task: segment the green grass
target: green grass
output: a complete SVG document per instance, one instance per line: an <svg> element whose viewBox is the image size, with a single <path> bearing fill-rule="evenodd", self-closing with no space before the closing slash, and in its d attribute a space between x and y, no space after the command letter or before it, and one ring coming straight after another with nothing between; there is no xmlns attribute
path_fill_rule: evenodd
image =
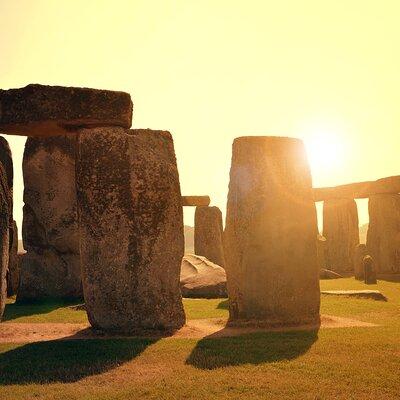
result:
<svg viewBox="0 0 400 400"><path fill-rule="evenodd" d="M321 289L380 289L388 298L388 303L371 300L322 296L321 313L345 316L377 323L379 327L324 329L313 332L261 333L232 338L176 339L147 340L135 339L72 341L55 341L27 344L0 344L0 400L27 399L252 399L397 399L400 395L400 284L380 281L377 286L367 286L351 278L321 282ZM86 318L84 311L74 311L64 304L24 306L7 305L6 315L9 322L84 322ZM188 318L227 317L226 300L184 300Z"/></svg>

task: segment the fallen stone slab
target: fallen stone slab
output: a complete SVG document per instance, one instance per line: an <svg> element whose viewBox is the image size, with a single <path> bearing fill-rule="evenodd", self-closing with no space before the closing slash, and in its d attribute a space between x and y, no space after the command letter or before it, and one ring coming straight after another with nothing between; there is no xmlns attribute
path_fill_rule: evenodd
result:
<svg viewBox="0 0 400 400"><path fill-rule="evenodd" d="M187 254L182 258L180 281L182 296L190 298L227 298L226 275L225 270L220 266L213 263L205 257L198 256L198 255Z"/></svg>
<svg viewBox="0 0 400 400"><path fill-rule="evenodd" d="M208 196L181 196L182 202L182 206L208 206L210 203L210 197Z"/></svg>
<svg viewBox="0 0 400 400"><path fill-rule="evenodd" d="M383 295L380 291L376 290L329 290L325 291L321 291L321 294L329 295L342 296L348 297L363 298L376 300L381 301L387 301L387 297Z"/></svg>
<svg viewBox="0 0 400 400"><path fill-rule="evenodd" d="M48 86L36 84L32 84L23 88L4 90L0 90L0 133L32 136L50 136L70 134L80 128L84 127L117 126L128 128L131 126L133 105L129 94L122 92L85 88L54 86Z"/></svg>

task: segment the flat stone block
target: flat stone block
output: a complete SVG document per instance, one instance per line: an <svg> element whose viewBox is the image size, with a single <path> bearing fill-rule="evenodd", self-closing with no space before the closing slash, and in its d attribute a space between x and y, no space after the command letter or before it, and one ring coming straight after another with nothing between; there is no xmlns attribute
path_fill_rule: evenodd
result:
<svg viewBox="0 0 400 400"><path fill-rule="evenodd" d="M33 136L52 136L69 134L81 127L119 126L127 128L131 127L133 105L129 94L122 92L84 88L38 85L40 84L32 84L23 88L6 90L0 90L0 133Z"/></svg>
<svg viewBox="0 0 400 400"><path fill-rule="evenodd" d="M332 295L345 297L349 297L364 298L382 301L387 301L387 298L380 291L376 290L329 290L327 291L321 291L321 294L328 295Z"/></svg>

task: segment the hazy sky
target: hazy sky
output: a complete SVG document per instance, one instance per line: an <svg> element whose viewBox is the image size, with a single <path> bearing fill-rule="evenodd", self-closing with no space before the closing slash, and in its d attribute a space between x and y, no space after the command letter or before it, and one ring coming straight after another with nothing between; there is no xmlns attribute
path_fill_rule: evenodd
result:
<svg viewBox="0 0 400 400"><path fill-rule="evenodd" d="M399 174L400 86L400 0L380 0L292 0L254 1L186 0L178 1L0 0L0 87L5 89L35 83L92 87L128 91L134 102L133 127L170 130L174 137L183 194L210 194L213 203L225 212L232 139L242 135L274 135L299 137L305 140L309 150L314 186L326 186ZM15 182L15 217L20 225L22 217L22 189L21 160L25 138L8 136L14 155ZM360 223L368 221L365 200L359 208ZM193 224L191 211L186 210L186 223Z"/></svg>

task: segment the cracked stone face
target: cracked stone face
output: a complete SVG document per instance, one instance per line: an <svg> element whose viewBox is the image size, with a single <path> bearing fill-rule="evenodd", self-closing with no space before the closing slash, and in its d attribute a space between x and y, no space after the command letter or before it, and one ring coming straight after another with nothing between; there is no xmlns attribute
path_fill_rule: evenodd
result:
<svg viewBox="0 0 400 400"><path fill-rule="evenodd" d="M27 252L23 258L21 269L20 284L17 300L24 301L35 300L45 298L78 298L82 296L77 215L75 171L76 137L57 136L46 138L28 138L26 143L23 162L24 191L23 225L22 232L24 247Z"/></svg>
<svg viewBox="0 0 400 400"><path fill-rule="evenodd" d="M7 284L6 277L8 268L9 248L9 224L10 216L9 191L6 172L1 162L0 163L0 321L4 311L7 294Z"/></svg>
<svg viewBox="0 0 400 400"><path fill-rule="evenodd" d="M79 137L77 167L78 210L80 225L82 274L86 307L90 324L105 331L132 332L149 329L166 330L180 328L185 322L185 318L179 285L180 266L184 251L183 218L179 180L172 137L169 132L146 130L128 130L120 128L107 127L80 131Z"/></svg>

